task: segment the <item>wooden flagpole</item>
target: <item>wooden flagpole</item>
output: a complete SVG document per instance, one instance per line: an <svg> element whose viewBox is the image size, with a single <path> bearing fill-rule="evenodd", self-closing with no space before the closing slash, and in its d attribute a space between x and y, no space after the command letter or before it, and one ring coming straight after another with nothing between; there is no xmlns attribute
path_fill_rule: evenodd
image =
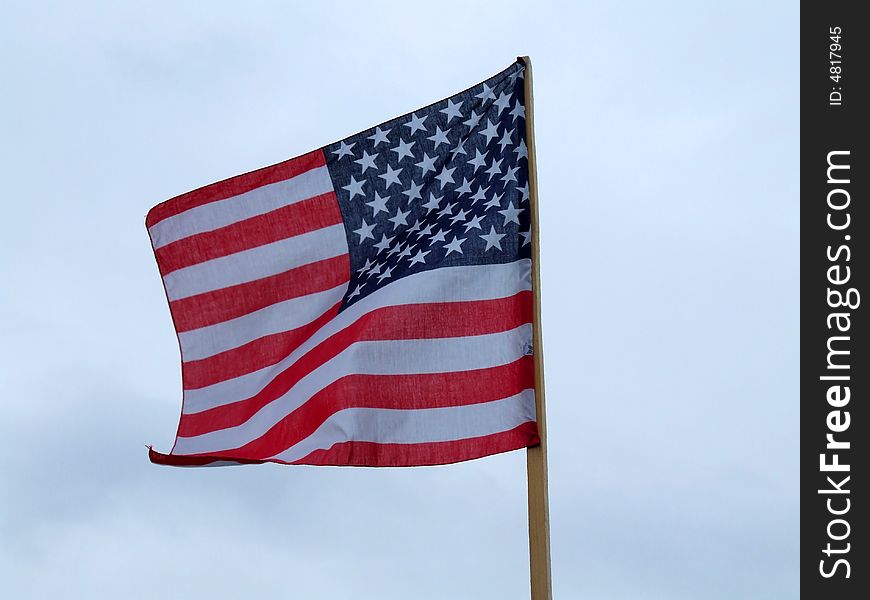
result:
<svg viewBox="0 0 870 600"><path fill-rule="evenodd" d="M533 322L533 350L536 386L536 416L541 445L527 449L527 464L531 600L552 600L552 590L550 565L549 513L547 470L547 439L544 385L543 352L541 329L541 311L539 221L533 108L532 67L529 56L520 57L525 65L524 81L526 137L528 152L528 177L531 213L532 278L534 303Z"/></svg>

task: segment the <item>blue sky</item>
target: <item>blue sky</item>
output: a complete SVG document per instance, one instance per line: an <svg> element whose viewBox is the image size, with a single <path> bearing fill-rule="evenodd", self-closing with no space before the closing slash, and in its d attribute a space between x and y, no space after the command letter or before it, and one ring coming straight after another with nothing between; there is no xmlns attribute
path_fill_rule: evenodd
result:
<svg viewBox="0 0 870 600"><path fill-rule="evenodd" d="M796 598L798 594L798 2L343 3L217 2L35 3L6 3L0 33L0 170L4 183L0 241L0 578L10 598L215 598L261 597L418 599L528 597L524 455L519 452L448 467L393 470L267 467L178 470L149 465L143 443L168 450L181 406L178 350L143 219L156 202L198 186L303 153L463 89L500 71L522 53L534 60L549 430L554 592L558 599Z"/></svg>

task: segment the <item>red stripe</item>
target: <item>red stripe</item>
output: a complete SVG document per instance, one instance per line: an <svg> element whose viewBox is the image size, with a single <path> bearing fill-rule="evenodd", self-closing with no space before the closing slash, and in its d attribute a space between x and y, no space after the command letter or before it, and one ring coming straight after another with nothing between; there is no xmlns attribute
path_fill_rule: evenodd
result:
<svg viewBox="0 0 870 600"><path fill-rule="evenodd" d="M535 422L530 421L504 432L462 440L414 444L382 444L371 442L346 442L337 444L326 450L318 450L291 464L314 465L392 467L437 465L454 463L519 449L540 444L540 440Z"/></svg>
<svg viewBox="0 0 870 600"><path fill-rule="evenodd" d="M253 459L260 459L278 454L312 434L328 418L339 411L350 408L419 409L468 405L507 398L535 386L532 357L523 357L513 363L489 368L447 373L396 375L349 375L334 382L319 391L303 405L280 421L261 437L233 451L235 455ZM182 415L177 436L188 437L200 435L223 428L221 423L196 418L198 414Z"/></svg>
<svg viewBox="0 0 870 600"><path fill-rule="evenodd" d="M146 227L150 228L158 222L196 207L235 196L257 188L291 178L318 167L325 166L326 162L322 149L273 165L202 187L159 204L151 209L146 218Z"/></svg>
<svg viewBox="0 0 870 600"><path fill-rule="evenodd" d="M291 464L312 465L390 467L439 465L471 460L540 444L536 423L530 421L504 432L469 439L441 442L414 444L381 444L370 442L345 442L333 445L330 449L316 451ZM232 451L224 455L198 456L164 455L149 448L149 458L152 463L177 466L204 466L219 461L228 460L246 464L254 464L266 462L287 463L279 460L264 461L232 458Z"/></svg>
<svg viewBox="0 0 870 600"><path fill-rule="evenodd" d="M203 359L183 362L183 384L185 389L195 389L239 376L278 363L289 355L315 332L338 314L341 301L310 323L288 331L267 335L240 346Z"/></svg>
<svg viewBox="0 0 870 600"><path fill-rule="evenodd" d="M342 219L335 194L330 192L299 202L210 231L190 236L158 248L155 253L161 274L165 275L175 270L305 233L340 223Z"/></svg>
<svg viewBox="0 0 870 600"><path fill-rule="evenodd" d="M435 303L384 307L364 315L351 325L325 340L271 380L262 391L249 398L196 413L182 415L185 431L206 432L241 425L267 404L282 396L303 377L341 352L357 341L417 339L426 339L480 335L511 330L531 321L532 292L524 291L510 297L491 300L447 303Z"/></svg>
<svg viewBox="0 0 870 600"><path fill-rule="evenodd" d="M188 297L170 302L170 307L178 333L188 331L238 317L282 301L330 289L349 281L349 255L343 255L301 266L276 275Z"/></svg>
<svg viewBox="0 0 870 600"><path fill-rule="evenodd" d="M238 462L242 464L260 464L265 461L257 461L240 459L236 460L217 456L188 456L165 454L156 451L149 445L149 460L154 464L185 467L203 466L207 466L212 463L223 461L231 461Z"/></svg>

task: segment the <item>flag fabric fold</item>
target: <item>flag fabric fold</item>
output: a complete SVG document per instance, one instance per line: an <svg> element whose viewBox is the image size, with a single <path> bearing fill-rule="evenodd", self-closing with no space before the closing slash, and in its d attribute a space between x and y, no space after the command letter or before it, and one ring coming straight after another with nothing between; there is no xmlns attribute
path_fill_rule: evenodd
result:
<svg viewBox="0 0 870 600"><path fill-rule="evenodd" d="M169 453L148 452L153 463L181 466L212 466L269 462L312 465L419 466L468 460L537 444L532 334L531 228L522 59L499 74L456 95L294 159L195 190L155 206L145 219L181 348L183 403L175 444Z"/></svg>

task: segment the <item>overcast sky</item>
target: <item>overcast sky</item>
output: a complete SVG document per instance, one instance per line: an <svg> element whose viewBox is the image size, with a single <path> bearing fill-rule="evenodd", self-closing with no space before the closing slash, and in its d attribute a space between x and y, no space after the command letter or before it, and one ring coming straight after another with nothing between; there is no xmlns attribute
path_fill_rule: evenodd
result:
<svg viewBox="0 0 870 600"><path fill-rule="evenodd" d="M151 205L193 188L300 154L459 91L500 71L522 53L533 57L540 187L544 333L549 414L553 584L557 600L798 598L798 2L527 2L274 2L5 2L0 27L0 250L0 587L5 598L109 598L528 599L524 452L517 452L452 466L393 470L267 466L193 470L152 466L143 443L170 450L181 400L178 348L143 219Z"/></svg>

